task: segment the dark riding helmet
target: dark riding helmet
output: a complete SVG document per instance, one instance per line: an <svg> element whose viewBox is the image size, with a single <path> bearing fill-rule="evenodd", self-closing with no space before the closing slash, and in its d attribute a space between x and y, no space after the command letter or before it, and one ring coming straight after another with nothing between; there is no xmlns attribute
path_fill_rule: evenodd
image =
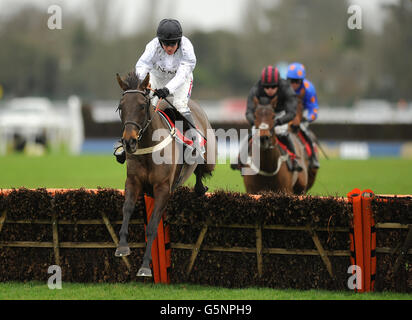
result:
<svg viewBox="0 0 412 320"><path fill-rule="evenodd" d="M178 42L182 37L182 28L178 20L172 19L164 19L160 21L157 31L157 35L158 39L162 42L166 42L173 41Z"/></svg>
<svg viewBox="0 0 412 320"><path fill-rule="evenodd" d="M263 69L261 75L261 85L264 87L275 87L279 85L280 75L278 68L277 68L270 65L264 68Z"/></svg>

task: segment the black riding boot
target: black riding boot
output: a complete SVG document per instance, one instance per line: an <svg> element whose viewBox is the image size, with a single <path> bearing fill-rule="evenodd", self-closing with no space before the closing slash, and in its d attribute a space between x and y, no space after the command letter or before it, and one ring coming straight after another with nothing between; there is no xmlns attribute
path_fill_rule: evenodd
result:
<svg viewBox="0 0 412 320"><path fill-rule="evenodd" d="M203 155L205 152L204 147L201 147L200 144L201 135L197 132L192 138L193 144L193 148L197 150L197 154L201 162L204 163L205 160ZM195 126L195 122L191 113L192 112L186 112L182 113L182 115L185 119ZM191 129L195 130L192 126Z"/></svg>
<svg viewBox="0 0 412 320"><path fill-rule="evenodd" d="M312 154L309 160L310 160L310 164L308 165L312 168L316 168L317 170L320 166L320 165L318 161L317 156L314 149L314 145L313 141L310 136L306 131L301 129L301 131L305 138L309 144L311 149Z"/></svg>
<svg viewBox="0 0 412 320"><path fill-rule="evenodd" d="M122 164L125 162L126 158L126 153L120 140L115 144L114 149L113 155L115 156L117 161Z"/></svg>
<svg viewBox="0 0 412 320"><path fill-rule="evenodd" d="M279 136L279 138L283 144L285 144L289 151L296 155L296 152L293 143L289 134L283 136ZM299 172L303 170L303 168L301 167L296 159L292 159L292 171L297 171Z"/></svg>

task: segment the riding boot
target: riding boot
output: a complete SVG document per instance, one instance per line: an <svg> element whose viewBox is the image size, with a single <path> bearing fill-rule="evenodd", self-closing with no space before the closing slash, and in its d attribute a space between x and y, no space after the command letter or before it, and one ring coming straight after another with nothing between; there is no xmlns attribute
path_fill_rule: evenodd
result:
<svg viewBox="0 0 412 320"><path fill-rule="evenodd" d="M301 129L301 131L304 137L307 141L308 142L311 149L312 154L311 154L309 166L312 168L314 168L318 169L320 166L317 156L314 149L314 144L312 139L308 133L304 130Z"/></svg>
<svg viewBox="0 0 412 320"><path fill-rule="evenodd" d="M282 143L284 143L290 152L296 155L296 152L291 138L289 134L283 136L279 136L280 139ZM297 171L299 172L303 170L303 168L301 167L295 157L292 160L292 171Z"/></svg>
<svg viewBox="0 0 412 320"><path fill-rule="evenodd" d="M122 164L125 162L126 158L126 153L120 140L119 141L118 140L114 146L114 150L113 154L116 158L117 161Z"/></svg>
<svg viewBox="0 0 412 320"><path fill-rule="evenodd" d="M312 155L310 159L310 167L318 169L319 167L320 169L320 166L316 153L315 153L313 144L311 144Z"/></svg>
<svg viewBox="0 0 412 320"><path fill-rule="evenodd" d="M200 163L204 163L205 161L204 156L203 156L205 152L205 148L200 145L200 142L202 138L200 135L200 133L192 127L191 128L191 129L196 131L196 134L192 137L193 145L193 149L197 150L196 155L197 153L198 160L202 162ZM195 122L191 113L192 112L184 112L182 115L185 119L195 126Z"/></svg>

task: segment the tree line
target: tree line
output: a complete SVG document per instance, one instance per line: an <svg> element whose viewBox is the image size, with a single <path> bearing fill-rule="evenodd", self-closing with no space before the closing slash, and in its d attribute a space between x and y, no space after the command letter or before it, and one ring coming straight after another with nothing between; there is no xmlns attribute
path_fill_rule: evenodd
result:
<svg viewBox="0 0 412 320"><path fill-rule="evenodd" d="M357 99L370 98L381 98L396 102L401 99L412 100L412 92L409 87L412 82L412 64L410 60L412 45L412 2L407 0L385 7L387 16L381 32L372 31L364 27L360 30L350 30L347 25L349 3L345 1L305 0L284 0L274 7L265 7L256 0L252 0L243 17L243 27L236 32L223 30L210 32L195 30L184 33L192 40L197 58L197 64L194 74L193 99L220 99L233 96L245 97L253 84L259 79L260 71L264 66L281 62L301 61L306 67L308 78L316 85L320 104L351 106ZM99 23L96 28L87 27L85 21L75 16L66 16L62 30L48 30L47 25L47 14L35 8L27 7L0 22L0 83L6 97L37 95L61 100L74 93L85 99L118 99L119 91L115 78L116 73L125 73L133 69L137 60L143 52L146 44L155 36L156 23L142 31L128 36L113 33L108 37Z"/></svg>

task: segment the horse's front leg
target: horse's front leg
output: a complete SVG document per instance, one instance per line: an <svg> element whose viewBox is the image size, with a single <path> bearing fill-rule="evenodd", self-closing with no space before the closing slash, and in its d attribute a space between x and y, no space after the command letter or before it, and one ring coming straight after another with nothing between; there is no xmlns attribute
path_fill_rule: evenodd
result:
<svg viewBox="0 0 412 320"><path fill-rule="evenodd" d="M166 206L171 194L170 193L169 182L154 186L153 190L154 194L154 206L152 214L146 230L147 236L147 243L142 265L138 272L137 276L144 276L151 277L152 275L150 267L150 263L152 259L152 255L151 254L153 241L156 239L158 227Z"/></svg>
<svg viewBox="0 0 412 320"><path fill-rule="evenodd" d="M120 257L130 255L130 249L127 241L129 220L131 216L134 211L136 202L141 193L141 189L139 185L134 178L127 177L125 185L125 201L123 207L123 218L122 225L120 231L120 240L114 256Z"/></svg>

